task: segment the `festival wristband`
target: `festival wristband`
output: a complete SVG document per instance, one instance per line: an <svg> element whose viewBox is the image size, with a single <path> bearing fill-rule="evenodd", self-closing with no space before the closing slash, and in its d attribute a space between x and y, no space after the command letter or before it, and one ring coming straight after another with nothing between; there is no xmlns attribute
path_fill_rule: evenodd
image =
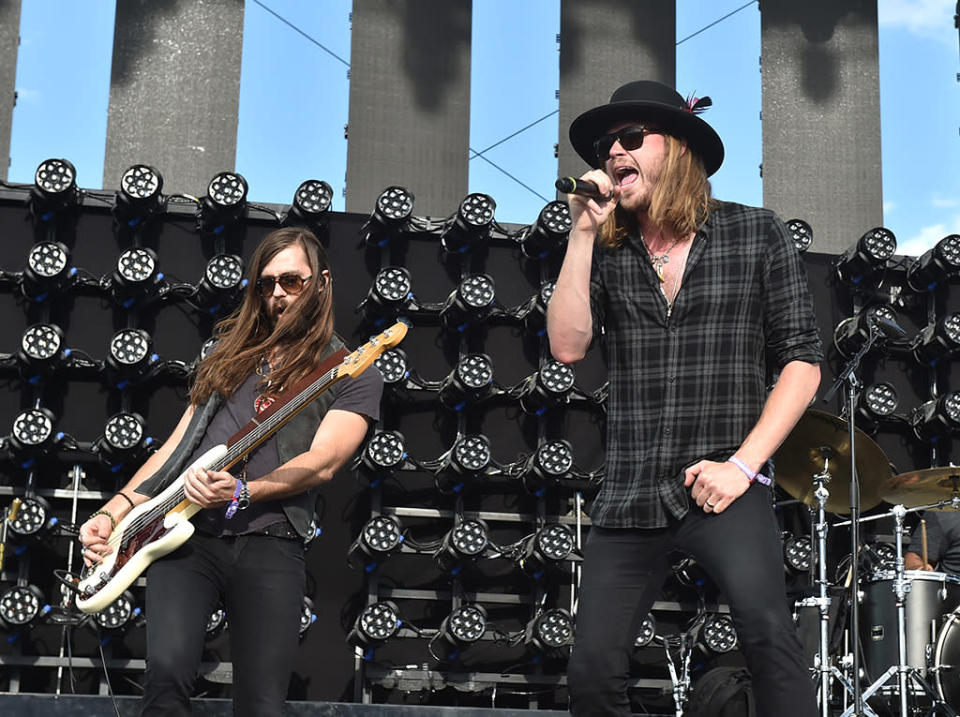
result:
<svg viewBox="0 0 960 717"><path fill-rule="evenodd" d="M228 520L233 517L237 511L238 507L238 502L243 484L241 480L237 479L234 493L232 499L226 509L225 516Z"/></svg>
<svg viewBox="0 0 960 717"><path fill-rule="evenodd" d="M748 478L751 484L756 481L764 485L769 486L771 485L771 479L760 473L755 473L741 460L734 455L727 460L739 468Z"/></svg>

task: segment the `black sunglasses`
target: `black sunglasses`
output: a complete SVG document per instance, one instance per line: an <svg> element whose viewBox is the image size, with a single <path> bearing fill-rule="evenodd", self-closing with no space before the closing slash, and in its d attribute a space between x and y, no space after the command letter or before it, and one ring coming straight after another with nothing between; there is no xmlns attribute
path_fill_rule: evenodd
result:
<svg viewBox="0 0 960 717"><path fill-rule="evenodd" d="M294 273L285 273L276 277L268 276L263 276L258 279L255 284L257 289L264 298L268 297L272 295L277 283L287 294L298 294L303 290L304 284L310 280L313 276L301 277Z"/></svg>
<svg viewBox="0 0 960 717"><path fill-rule="evenodd" d="M601 136L593 144L595 154L599 163L603 164L608 160L610 151L615 142L619 141L620 145L627 151L641 148L646 134L663 134L662 130L641 125L633 125L612 133Z"/></svg>

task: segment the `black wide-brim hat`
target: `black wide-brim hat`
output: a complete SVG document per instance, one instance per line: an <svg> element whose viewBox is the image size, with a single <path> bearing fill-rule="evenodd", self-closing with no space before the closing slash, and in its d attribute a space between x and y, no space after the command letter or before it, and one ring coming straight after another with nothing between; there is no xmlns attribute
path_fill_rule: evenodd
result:
<svg viewBox="0 0 960 717"><path fill-rule="evenodd" d="M579 155L593 168L602 167L595 154L593 145L595 140L607 132L616 123L625 121L652 122L672 135L687 142L688 146L702 158L708 177L718 170L724 160L724 149L721 139L714 129L696 114L710 105L709 98L687 101L673 89L661 83L652 81L635 81L619 87L612 95L609 103L584 112L571 123L569 134L572 145Z"/></svg>

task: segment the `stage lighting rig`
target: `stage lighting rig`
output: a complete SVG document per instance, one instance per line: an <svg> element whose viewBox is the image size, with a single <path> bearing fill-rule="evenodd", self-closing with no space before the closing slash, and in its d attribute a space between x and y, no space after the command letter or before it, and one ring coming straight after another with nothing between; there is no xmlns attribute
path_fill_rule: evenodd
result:
<svg viewBox="0 0 960 717"><path fill-rule="evenodd" d="M862 310L852 317L845 319L838 324L834 331L834 345L842 356L848 359L862 349L872 335L876 342L886 337L882 324L898 326L897 315L893 308L885 304L876 304Z"/></svg>
<svg viewBox="0 0 960 717"><path fill-rule="evenodd" d="M292 204L282 221L283 226L303 226L318 234L324 229L327 223L333 196L333 189L326 181L311 179L301 183L295 192Z"/></svg>
<svg viewBox="0 0 960 717"><path fill-rule="evenodd" d="M22 498L14 519L8 520L7 525L13 533L23 538L33 538L53 530L59 525L59 521L53 514L51 505L42 496L32 495L27 495Z"/></svg>
<svg viewBox="0 0 960 717"><path fill-rule="evenodd" d="M162 295L165 289L164 275L159 269L159 262L157 254L149 248L133 247L124 251L119 255L116 267L110 277L109 282L114 299L126 309L136 303L146 304Z"/></svg>
<svg viewBox="0 0 960 717"><path fill-rule="evenodd" d="M38 303L45 301L52 294L60 294L68 290L79 281L79 272L70 262L70 252L62 242L44 241L34 245L28 254L26 267L20 277L21 291L25 298Z"/></svg>
<svg viewBox="0 0 960 717"><path fill-rule="evenodd" d="M533 415L540 416L548 409L568 403L574 387L575 376L572 365L553 360L544 363L537 372L525 379L520 386L517 396L521 407L525 412Z"/></svg>
<svg viewBox="0 0 960 717"><path fill-rule="evenodd" d="M571 529L563 524L556 523L544 525L525 541L518 563L519 567L527 574L536 580L543 577L548 569L559 569L565 561L573 555L575 550L575 538Z"/></svg>
<svg viewBox="0 0 960 717"><path fill-rule="evenodd" d="M141 329L122 329L114 334L110 341L104 369L111 384L121 390L133 384L141 382L153 376L159 368L160 358L152 349L152 340L149 334Z"/></svg>
<svg viewBox="0 0 960 717"><path fill-rule="evenodd" d="M634 647L637 648L647 647L653 642L656 636L656 628L657 628L655 616L650 612L644 619L640 626L638 633L634 641Z"/></svg>
<svg viewBox="0 0 960 717"><path fill-rule="evenodd" d="M455 661L470 647L483 637L487 629L487 610L480 604L464 604L454 610L442 621L437 633L428 644L429 651L438 661Z"/></svg>
<svg viewBox="0 0 960 717"><path fill-rule="evenodd" d="M894 234L886 228L878 227L867 232L853 245L848 248L835 262L835 268L838 276L843 283L858 288L874 285L886 269L888 261L894 256L897 244Z"/></svg>
<svg viewBox="0 0 960 717"><path fill-rule="evenodd" d="M911 415L910 422L917 437L921 440L931 444L935 444L942 439L947 438L960 432L960 392L951 392L924 403L915 409Z"/></svg>
<svg viewBox="0 0 960 717"><path fill-rule="evenodd" d="M116 193L112 211L117 222L131 229L148 223L165 211L167 200L162 194L163 178L155 168L142 164L135 164L126 169L121 177L120 188Z"/></svg>
<svg viewBox="0 0 960 717"><path fill-rule="evenodd" d="M23 332L17 354L17 359L20 365L22 375L29 383L35 383L41 378L55 373L66 364L71 354L71 350L64 347L64 335L60 327L54 324L39 323L31 325Z"/></svg>
<svg viewBox="0 0 960 717"><path fill-rule="evenodd" d="M441 245L448 253L461 253L466 252L485 242L489 237L492 229L496 204L491 196L480 193L471 193L461 203L456 214L448 224L441 234Z"/></svg>
<svg viewBox="0 0 960 717"><path fill-rule="evenodd" d="M813 233L812 229L808 223L801 219L792 219L786 222L786 226L790 234L793 243L798 252L803 253L809 249L813 240Z"/></svg>
<svg viewBox="0 0 960 717"><path fill-rule="evenodd" d="M51 608L39 587L28 583L18 583L5 590L0 596L0 619L9 629L22 628L30 625L46 614L50 612Z"/></svg>
<svg viewBox="0 0 960 717"><path fill-rule="evenodd" d="M373 571L391 555L400 550L405 540L402 525L397 517L390 515L378 515L369 519L363 527L359 535L350 546L347 552L349 564L356 569L369 573Z"/></svg>
<svg viewBox="0 0 960 717"><path fill-rule="evenodd" d="M243 175L231 172L221 172L214 176L208 184L207 192L200 202L198 220L200 231L215 234L220 234L230 227L238 223L244 217L247 206L248 185Z"/></svg>
<svg viewBox="0 0 960 717"><path fill-rule="evenodd" d="M376 327L395 322L398 316L417 308L412 289L412 281L410 273L405 267L391 266L380 270L375 277L372 286L358 308L367 322Z"/></svg>
<svg viewBox="0 0 960 717"><path fill-rule="evenodd" d="M783 546L784 559L786 567L793 572L798 573L808 573L811 565L812 549L811 539L807 536L800 536L798 537L790 537L784 541Z"/></svg>
<svg viewBox="0 0 960 717"><path fill-rule="evenodd" d="M212 639L222 632L228 625L227 617L225 611L222 607L218 607L211 614L208 619L206 626L206 640Z"/></svg>
<svg viewBox="0 0 960 717"><path fill-rule="evenodd" d="M941 360L953 358L960 353L960 313L949 313L936 322L925 327L914 340L912 352L918 363L930 367L936 366Z"/></svg>
<svg viewBox="0 0 960 717"><path fill-rule="evenodd" d="M63 433L55 433L54 429L56 418L52 411L46 408L37 407L24 410L15 417L12 427L12 431L7 440L8 446L11 452L24 469L31 466L36 458L53 452L63 437Z"/></svg>
<svg viewBox="0 0 960 717"><path fill-rule="evenodd" d="M239 256L231 254L217 254L206 265L203 276L197 286L196 297L198 304L211 314L232 310L240 300L243 291L248 284L248 280L243 276L244 270L243 263Z"/></svg>
<svg viewBox="0 0 960 717"><path fill-rule="evenodd" d="M567 240L572 224L568 205L564 202L555 200L550 202L543 208L538 216L536 223L526 228L518 238L523 252L528 258L542 259L563 245Z"/></svg>
<svg viewBox="0 0 960 717"><path fill-rule="evenodd" d="M460 492L466 481L484 477L491 468L492 460L492 453L489 439L481 434L459 436L450 450L443 458L441 466L437 472L436 480L437 488L443 492Z"/></svg>
<svg viewBox="0 0 960 717"><path fill-rule="evenodd" d="M907 268L906 277L906 283L913 290L919 292L933 291L942 282L948 281L960 273L960 234L951 234L940 240L934 247L927 251L917 259Z"/></svg>
<svg viewBox="0 0 960 717"><path fill-rule="evenodd" d="M104 629L118 631L126 629L132 621L136 620L142 613L142 609L136 606L133 595L130 591L124 591L118 598L94 615L97 625Z"/></svg>
<svg viewBox="0 0 960 717"><path fill-rule="evenodd" d="M446 299L440 311L440 317L444 326L451 330L462 332L484 322L494 312L495 286L493 278L487 274L471 274L464 277L458 286Z"/></svg>
<svg viewBox="0 0 960 717"><path fill-rule="evenodd" d="M396 186L389 186L378 197L373 211L360 230L366 244L372 246L384 246L408 230L414 203L414 195L404 187Z"/></svg>
<svg viewBox="0 0 960 717"><path fill-rule="evenodd" d="M858 422L867 432L874 433L880 424L896 418L896 410L898 406L898 396L896 390L891 384L884 382L871 384L860 395L857 408L857 418L863 420Z"/></svg>
<svg viewBox="0 0 960 717"><path fill-rule="evenodd" d="M401 349L396 347L385 350L373 363L383 376L384 383L387 390L395 390L409 387L411 374L407 354Z"/></svg>
<svg viewBox="0 0 960 717"><path fill-rule="evenodd" d="M397 605L391 601L380 601L367 606L360 613L347 637L348 644L363 651L364 660L370 660L373 655L373 650L396 635L403 623L401 619Z"/></svg>
<svg viewBox="0 0 960 717"><path fill-rule="evenodd" d="M459 411L470 405L477 403L491 396L494 392L494 370L492 361L488 355L479 353L465 355L461 357L453 371L442 380L439 390L439 398L442 404L455 411Z"/></svg>
<svg viewBox="0 0 960 717"><path fill-rule="evenodd" d="M489 529L485 521L478 519L460 519L442 538L440 546L433 554L433 560L439 569L454 576L460 573L465 566L476 563L483 555L490 544L489 539Z"/></svg>
<svg viewBox="0 0 960 717"><path fill-rule="evenodd" d="M137 464L154 443L154 439L146 436L146 425L144 419L137 413L122 412L112 415L106 422L103 435L94 444L94 451L102 462L114 472L121 470L127 464Z"/></svg>
<svg viewBox="0 0 960 717"><path fill-rule="evenodd" d="M361 469L370 476L371 481L377 481L381 478L391 476L406 464L407 456L404 437L400 432L379 430L366 443L355 466Z"/></svg>
<svg viewBox="0 0 960 717"><path fill-rule="evenodd" d="M700 642L710 653L718 655L728 653L737 647L738 641L733 621L729 615L723 614L710 614L705 618L700 631Z"/></svg>
<svg viewBox="0 0 960 717"><path fill-rule="evenodd" d="M555 282L547 281L542 283L538 292L517 311L515 315L522 320L524 328L528 333L538 338L542 338L546 333L546 320L547 306L555 290Z"/></svg>
<svg viewBox="0 0 960 717"><path fill-rule="evenodd" d="M573 466L573 454L571 444L566 440L546 440L541 442L534 453L527 460L524 466L522 477L524 487L530 494L541 496L546 485L556 485L569 476Z"/></svg>
<svg viewBox="0 0 960 717"><path fill-rule="evenodd" d="M308 596L304 596L298 631L298 635L302 639L306 632L317 620L317 616L314 611L313 601Z"/></svg>
<svg viewBox="0 0 960 717"><path fill-rule="evenodd" d="M560 653L573 642L574 626L573 618L567 610L555 608L540 611L527 623L524 629L524 645L532 652L555 655Z"/></svg>
<svg viewBox="0 0 960 717"><path fill-rule="evenodd" d="M36 218L45 222L62 212L77 207L81 201L81 194L76 182L76 170L73 164L65 159L46 159L36 168L33 186L30 193L30 212Z"/></svg>

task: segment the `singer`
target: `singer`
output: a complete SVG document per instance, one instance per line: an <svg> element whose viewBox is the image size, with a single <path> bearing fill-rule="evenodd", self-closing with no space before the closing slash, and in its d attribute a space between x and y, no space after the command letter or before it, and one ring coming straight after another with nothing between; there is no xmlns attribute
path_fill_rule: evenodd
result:
<svg viewBox="0 0 960 717"><path fill-rule="evenodd" d="M670 87L651 81L634 81L615 90L609 103L582 113L570 126L571 145L592 169L582 176L610 200L568 195L573 226L554 294L548 306L548 333L552 355L562 362L578 362L596 340L609 366L610 391L607 406L606 477L591 509L592 526L586 543L575 642L567 671L573 715L629 715L626 686L630 653L641 623L657 598L670 566L669 551L687 552L711 575L729 601L740 645L751 672L758 715L811 717L817 713L814 691L787 603L778 530L771 506L769 459L807 408L819 385L822 349L802 262L781 220L768 210L713 200L708 177L721 167L725 151L719 135L698 115L711 104L709 98L685 99ZM769 368L780 374L767 395Z"/></svg>

